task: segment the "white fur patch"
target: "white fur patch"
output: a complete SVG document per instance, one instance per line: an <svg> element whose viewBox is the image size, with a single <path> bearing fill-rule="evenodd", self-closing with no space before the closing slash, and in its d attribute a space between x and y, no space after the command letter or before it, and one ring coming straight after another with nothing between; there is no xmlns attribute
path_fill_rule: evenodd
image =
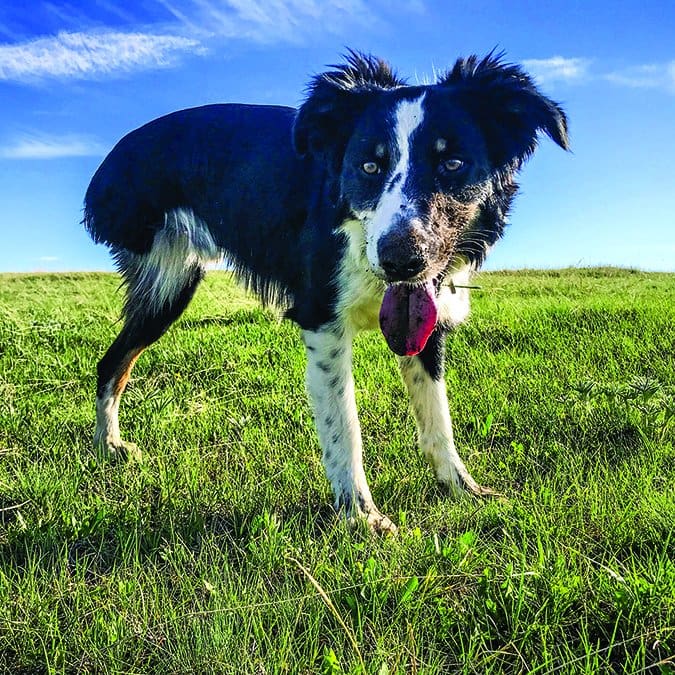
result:
<svg viewBox="0 0 675 675"><path fill-rule="evenodd" d="M412 407L417 424L419 445L424 455L433 468L438 482L447 487L459 496L467 486L473 486L475 482L468 472L455 448L452 426L448 406L445 378L434 380L428 373L418 357L399 357L400 370L409 393Z"/></svg>
<svg viewBox="0 0 675 675"><path fill-rule="evenodd" d="M399 158L388 178L375 210L371 213L365 214L363 219L366 229L366 250L367 258L373 270L380 275L384 274L378 260L377 247L379 239L391 228L395 215L407 210L409 214L413 206L403 189L410 170L410 150L413 135L423 122L424 114L422 105L425 95L424 93L416 99L401 101L396 108L395 115L395 140L398 152Z"/></svg>
<svg viewBox="0 0 675 675"><path fill-rule="evenodd" d="M439 292L437 301L439 321L454 326L463 322L467 319L470 312L470 293L469 289L460 287L469 285L470 280L471 268L468 264L452 273L450 277L446 280ZM450 284L456 285L453 294Z"/></svg>
<svg viewBox="0 0 675 675"><path fill-rule="evenodd" d="M196 267L203 267L222 258L222 253L218 248L205 222L196 216L191 209L177 208L166 213L164 227L156 233L151 249L148 253L140 255L131 255L127 263L130 282L129 295L134 298L134 303L140 303L154 313L160 311L163 305L177 296L188 282Z"/></svg>
<svg viewBox="0 0 675 675"><path fill-rule="evenodd" d="M377 514L365 476L362 460L362 442L356 406L352 369L351 334L327 329L315 332L303 330L302 337L307 349L307 363L306 384L314 412L316 426L323 453L322 458L326 473L334 492L336 509L347 508L346 516L365 515L371 512Z"/></svg>
<svg viewBox="0 0 675 675"><path fill-rule="evenodd" d="M114 395L113 388L114 382L111 381L107 383L101 396L96 398L96 425L94 437L94 443L95 447L111 447L120 444L120 436L118 416L119 402L120 397Z"/></svg>
<svg viewBox="0 0 675 675"><path fill-rule="evenodd" d="M339 293L337 311L338 315L348 328L354 333L361 330L377 328L380 308L385 289L385 283L371 271L367 262L365 250L366 246L363 225L360 220L348 220L342 224L341 229L347 235L348 243L339 272Z"/></svg>

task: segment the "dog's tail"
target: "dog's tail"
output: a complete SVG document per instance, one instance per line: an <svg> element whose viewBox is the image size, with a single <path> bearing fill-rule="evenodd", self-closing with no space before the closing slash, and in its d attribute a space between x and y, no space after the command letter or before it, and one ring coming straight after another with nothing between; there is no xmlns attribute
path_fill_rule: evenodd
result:
<svg viewBox="0 0 675 675"><path fill-rule="evenodd" d="M109 246L116 266L126 286L126 298L123 313L127 320L139 315L154 316L164 313L182 293L184 289L203 277L208 263L219 260L221 254L206 224L189 208L174 208L162 212L158 210L148 218L148 212L133 208L138 202L138 195L132 190L127 191L123 181L108 180L109 168L104 163L90 183L85 200L83 224L94 240ZM128 212L123 207L123 203L129 203ZM130 219L133 214L137 220Z"/></svg>
<svg viewBox="0 0 675 675"><path fill-rule="evenodd" d="M137 130L123 138L113 149L99 167L92 178L85 195L83 224L96 243L103 243L113 248L121 248L138 253L146 253L151 248L155 235L164 225L165 214L172 209L181 205L181 195L178 187L167 180L166 169L160 161L151 167L148 162L150 153L144 136Z"/></svg>

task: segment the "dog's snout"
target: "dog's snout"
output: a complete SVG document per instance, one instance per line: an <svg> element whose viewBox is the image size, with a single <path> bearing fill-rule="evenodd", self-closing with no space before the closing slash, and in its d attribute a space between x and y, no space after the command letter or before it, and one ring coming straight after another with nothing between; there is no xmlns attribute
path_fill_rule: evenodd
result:
<svg viewBox="0 0 675 675"><path fill-rule="evenodd" d="M377 248L379 263L389 281L404 281L414 278L423 271L426 265L426 261L422 251L412 237L396 230L380 238Z"/></svg>

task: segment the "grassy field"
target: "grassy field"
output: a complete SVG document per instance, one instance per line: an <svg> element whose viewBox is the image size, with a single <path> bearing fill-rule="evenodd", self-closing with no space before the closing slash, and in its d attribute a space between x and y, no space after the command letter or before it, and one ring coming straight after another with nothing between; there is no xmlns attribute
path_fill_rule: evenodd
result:
<svg viewBox="0 0 675 675"><path fill-rule="evenodd" d="M376 503L401 526L397 538L377 538L334 517L304 390L304 356L295 326L278 320L236 289L226 273L211 274L182 320L138 362L121 409L122 434L145 450L145 462L98 465L91 449L96 362L113 338L122 298L113 274L0 275L0 672L17 673L561 673L675 673L675 275L600 269L482 274L474 294L472 320L450 338L447 382L458 447L475 479L506 494L508 501L451 500L441 493L416 448L413 424L393 358L379 334L366 334L357 341L355 373L368 472Z"/></svg>

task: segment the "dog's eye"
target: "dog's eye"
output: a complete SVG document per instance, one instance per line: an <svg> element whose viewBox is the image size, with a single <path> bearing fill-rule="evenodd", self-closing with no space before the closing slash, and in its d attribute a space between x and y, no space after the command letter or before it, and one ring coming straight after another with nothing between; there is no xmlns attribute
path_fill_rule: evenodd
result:
<svg viewBox="0 0 675 675"><path fill-rule="evenodd" d="M363 172L369 175L374 175L380 172L380 167L376 162L372 161L367 161L362 164L361 168Z"/></svg>
<svg viewBox="0 0 675 675"><path fill-rule="evenodd" d="M454 157L443 161L441 164L442 169L446 172L451 173L456 172L460 170L465 167L465 162L458 158Z"/></svg>

